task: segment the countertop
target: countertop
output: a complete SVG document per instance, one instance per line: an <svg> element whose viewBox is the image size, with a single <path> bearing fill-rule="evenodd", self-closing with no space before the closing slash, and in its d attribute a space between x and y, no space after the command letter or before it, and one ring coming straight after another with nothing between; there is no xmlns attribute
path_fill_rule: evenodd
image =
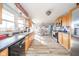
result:
<svg viewBox="0 0 79 59"><path fill-rule="evenodd" d="M7 34L14 33L18 33L16 32L0 32L0 34Z"/></svg>
<svg viewBox="0 0 79 59"><path fill-rule="evenodd" d="M6 48L7 48L20 40L21 40L27 36L31 33L33 32L28 32L30 33L26 33L16 34L11 37L5 38L7 39L0 40L0 51L1 51Z"/></svg>
<svg viewBox="0 0 79 59"><path fill-rule="evenodd" d="M70 32L58 31L52 31L52 33L55 33L53 34L58 33L70 34Z"/></svg>

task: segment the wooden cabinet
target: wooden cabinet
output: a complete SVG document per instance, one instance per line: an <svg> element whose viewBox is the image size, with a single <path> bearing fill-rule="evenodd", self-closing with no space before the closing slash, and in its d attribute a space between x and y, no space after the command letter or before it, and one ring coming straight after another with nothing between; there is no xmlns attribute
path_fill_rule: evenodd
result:
<svg viewBox="0 0 79 59"><path fill-rule="evenodd" d="M29 44L29 40L28 35L25 39L25 54L27 52Z"/></svg>
<svg viewBox="0 0 79 59"><path fill-rule="evenodd" d="M62 20L63 26L71 26L71 13L66 13L68 14L64 15Z"/></svg>
<svg viewBox="0 0 79 59"><path fill-rule="evenodd" d="M27 51L31 45L32 42L34 38L34 33L32 33L28 35L25 39L25 52L27 52Z"/></svg>
<svg viewBox="0 0 79 59"><path fill-rule="evenodd" d="M69 49L69 44L70 46L69 41L70 43L69 39L70 41L68 34L64 33L63 34L63 46L67 49Z"/></svg>
<svg viewBox="0 0 79 59"><path fill-rule="evenodd" d="M2 22L2 3L0 3L0 25Z"/></svg>
<svg viewBox="0 0 79 59"><path fill-rule="evenodd" d="M61 32L59 32L58 35L58 40L61 45L63 44L63 37Z"/></svg>
<svg viewBox="0 0 79 59"><path fill-rule="evenodd" d="M27 20L29 21L29 27L32 27L32 20L31 19Z"/></svg>
<svg viewBox="0 0 79 59"><path fill-rule="evenodd" d="M66 25L69 26L70 24L69 25L70 21L68 13L66 17L67 19L66 18L67 22Z"/></svg>
<svg viewBox="0 0 79 59"><path fill-rule="evenodd" d="M71 40L70 35L71 34L60 32L58 34L58 40L59 42L64 48L69 49L70 47L70 38Z"/></svg>
<svg viewBox="0 0 79 59"><path fill-rule="evenodd" d="M30 47L32 40L30 36L28 36L26 37L25 46L25 50L28 50L29 46Z"/></svg>
<svg viewBox="0 0 79 59"><path fill-rule="evenodd" d="M8 48L6 48L6 49L0 52L0 56L8 56Z"/></svg>
<svg viewBox="0 0 79 59"><path fill-rule="evenodd" d="M66 17L65 14L62 18L62 26L66 26Z"/></svg>
<svg viewBox="0 0 79 59"><path fill-rule="evenodd" d="M67 14L67 26L71 26L71 14Z"/></svg>
<svg viewBox="0 0 79 59"><path fill-rule="evenodd" d="M64 17L59 17L56 22L56 24L57 22L59 26L62 26L63 22L62 24L63 18Z"/></svg>

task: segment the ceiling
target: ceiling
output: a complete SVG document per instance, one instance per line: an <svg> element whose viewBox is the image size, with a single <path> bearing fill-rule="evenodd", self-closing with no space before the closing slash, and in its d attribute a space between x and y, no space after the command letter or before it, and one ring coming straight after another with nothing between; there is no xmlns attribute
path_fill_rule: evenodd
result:
<svg viewBox="0 0 79 59"><path fill-rule="evenodd" d="M75 7L77 5L73 3L23 3L21 4L24 8L29 14L32 19L33 22L38 24L43 23L54 23L52 22L58 18L56 17L58 17L65 14L68 10ZM52 13L48 16L47 17L46 12L49 10L51 10Z"/></svg>

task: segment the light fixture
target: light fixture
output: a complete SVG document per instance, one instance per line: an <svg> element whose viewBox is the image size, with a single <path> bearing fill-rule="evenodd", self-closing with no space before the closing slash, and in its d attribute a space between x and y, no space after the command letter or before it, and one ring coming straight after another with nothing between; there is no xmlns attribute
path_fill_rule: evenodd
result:
<svg viewBox="0 0 79 59"><path fill-rule="evenodd" d="M46 15L49 16L51 15L53 9L48 9L50 10L46 11Z"/></svg>
<svg viewBox="0 0 79 59"><path fill-rule="evenodd" d="M48 16L52 13L49 9L46 13L47 16L48 14Z"/></svg>

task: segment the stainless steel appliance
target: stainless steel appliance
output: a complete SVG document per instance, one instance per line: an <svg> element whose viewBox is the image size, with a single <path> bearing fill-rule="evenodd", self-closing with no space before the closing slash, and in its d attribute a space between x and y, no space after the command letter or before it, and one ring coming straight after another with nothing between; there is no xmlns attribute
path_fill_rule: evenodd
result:
<svg viewBox="0 0 79 59"><path fill-rule="evenodd" d="M73 11L72 16L72 21L73 29L71 42L71 53L70 51L71 55L72 56L79 56L79 25L78 27L79 23L79 8L77 8L77 9Z"/></svg>

